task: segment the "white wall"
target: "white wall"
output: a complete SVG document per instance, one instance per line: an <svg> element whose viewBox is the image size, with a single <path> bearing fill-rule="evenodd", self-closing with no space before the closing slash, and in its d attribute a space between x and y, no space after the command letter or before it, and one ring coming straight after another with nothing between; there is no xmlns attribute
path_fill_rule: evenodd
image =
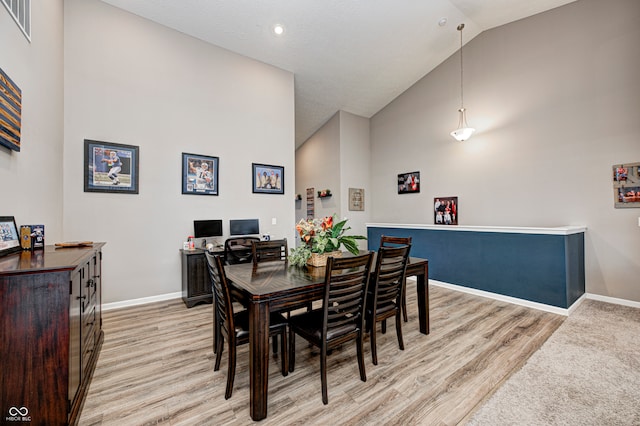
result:
<svg viewBox="0 0 640 426"><path fill-rule="evenodd" d="M370 221L371 207L369 200L370 189L369 185L370 179L370 142L369 119L346 112L340 110L340 140L341 212L339 216L349 218L348 225L352 228L348 233L354 235L361 235L366 236L366 223ZM365 206L363 211L349 211L349 188L364 188ZM360 248L366 249L367 241L359 241Z"/></svg>
<svg viewBox="0 0 640 426"><path fill-rule="evenodd" d="M346 235L366 235L366 226L371 211L366 199L368 191L370 178L369 166L370 162L369 151L369 119L342 111L339 111L300 147L296 150L296 192L302 194L303 200L296 203L296 219L307 218L306 188L314 188L315 218L334 215L340 219L348 218L348 224L351 228ZM365 211L349 211L349 188L365 188ZM317 190L331 189L332 198L317 198ZM366 241L357 241L362 249L366 249L367 245Z"/></svg>
<svg viewBox="0 0 640 426"><path fill-rule="evenodd" d="M50 243L59 242L63 235L62 224L63 116L63 58L62 54L63 38L63 0L53 0L44 2L32 2L32 40L30 44L4 7L0 4L0 67L22 90L21 152L12 151L0 146L0 215L14 215L18 224L45 224L45 242Z"/></svg>
<svg viewBox="0 0 640 426"><path fill-rule="evenodd" d="M238 55L161 26L95 0L67 0L64 9L65 53L64 212L65 238L108 242L104 249L104 303L179 292L181 288L180 249L187 236L192 233L194 219L224 219L224 231L228 236L228 220L235 218L260 218L261 230L277 237L294 238L294 83L292 74ZM83 139L92 139L140 146L140 190L138 195L83 192ZM220 157L219 196L181 195L182 152ZM285 195L252 194L252 162L285 166Z"/></svg>
<svg viewBox="0 0 640 426"><path fill-rule="evenodd" d="M556 226L561 225L586 225L586 292L640 302L640 228L638 224L640 209L615 209L612 185L612 164L640 161L640 80L637 75L640 64L640 26L640 3L636 0L618 0L611 2L581 0L569 5L482 33L464 47L464 92L469 124L477 128L477 133L467 142L457 143L448 134L456 126L459 103L459 55L454 55L371 119L372 174L373 222L433 223L432 206L434 197L459 196L459 224L466 225ZM421 190L419 194L397 195L396 174L415 170L421 171ZM459 37L452 25L451 37Z"/></svg>
<svg viewBox="0 0 640 426"><path fill-rule="evenodd" d="M307 218L306 193L307 188L314 188L314 199L315 213L314 217L319 218L341 213L341 203L340 130L340 114L336 113L333 117L299 148L295 151L296 171L296 193L301 193L303 200L296 203L296 219ZM317 190L330 189L332 193L331 197L321 199L317 197Z"/></svg>

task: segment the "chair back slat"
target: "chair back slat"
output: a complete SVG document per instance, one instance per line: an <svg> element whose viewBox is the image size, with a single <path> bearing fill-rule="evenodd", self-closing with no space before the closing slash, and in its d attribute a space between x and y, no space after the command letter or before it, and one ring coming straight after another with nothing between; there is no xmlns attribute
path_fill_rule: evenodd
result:
<svg viewBox="0 0 640 426"><path fill-rule="evenodd" d="M233 306L226 274L224 270L223 257L219 255L213 255L207 251L205 251L208 269L212 285L212 290L214 298L215 311L214 318L219 323L223 333L227 339L235 339L235 330Z"/></svg>
<svg viewBox="0 0 640 426"><path fill-rule="evenodd" d="M380 246L386 246L391 247L395 246L410 245L412 244L412 237L403 237L389 236L381 235Z"/></svg>
<svg viewBox="0 0 640 426"><path fill-rule="evenodd" d="M252 257L254 266L260 263L266 262L283 261L287 262L288 247L287 238L282 239L267 241L256 241L252 243Z"/></svg>
<svg viewBox="0 0 640 426"><path fill-rule="evenodd" d="M394 304L400 306L407 263L410 249L410 245L403 245L394 247L385 246L381 246L378 252L374 274L374 281L371 287L371 291L373 294L371 309L375 311L377 309Z"/></svg>
<svg viewBox="0 0 640 426"><path fill-rule="evenodd" d="M323 301L323 339L326 340L327 335L331 335L332 330L349 325L353 326L354 330L362 329L366 297L369 281L373 252L367 254L351 257L338 258L330 257L327 261L325 277L325 293Z"/></svg>

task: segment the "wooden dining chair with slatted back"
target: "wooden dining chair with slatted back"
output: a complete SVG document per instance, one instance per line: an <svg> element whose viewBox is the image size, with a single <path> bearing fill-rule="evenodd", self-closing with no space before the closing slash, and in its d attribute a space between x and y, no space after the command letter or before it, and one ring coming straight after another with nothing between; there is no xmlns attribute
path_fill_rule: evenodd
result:
<svg viewBox="0 0 640 426"><path fill-rule="evenodd" d="M386 320L394 316L399 349L404 350L402 331L401 306L404 289L404 281L410 245L404 245L395 247L380 247L378 251L374 270L366 305L366 329L370 332L371 351L373 364L377 365L376 329L378 321L382 323L382 332L386 333Z"/></svg>
<svg viewBox="0 0 640 426"><path fill-rule="evenodd" d="M363 353L364 313L366 298L370 276L373 252L357 256L340 258L328 257L325 276L323 303L321 308L290 317L289 324L290 353L289 358L290 371L294 371L295 361L295 335L297 334L312 344L320 348L320 362L322 393L322 400L325 406L328 402L327 383L327 352L351 340L355 340L357 349L357 357L361 381L366 381L366 376Z"/></svg>
<svg viewBox="0 0 640 426"><path fill-rule="evenodd" d="M390 247L405 245L411 245L412 241L412 237L401 237L389 236L381 235L380 246L392 246ZM403 284L402 310L404 322L408 322L408 317L406 305L406 280Z"/></svg>
<svg viewBox="0 0 640 426"><path fill-rule="evenodd" d="M225 339L228 344L228 366L225 399L229 399L232 395L236 364L236 346L249 343L249 313L246 309L235 313L229 287L224 268L222 256L205 252L214 296L214 320L219 326L220 333L217 339L214 338L216 357L214 371L219 371ZM272 337L280 335L281 339L281 369L284 377L288 374L287 322L281 314L273 313L270 317L269 333Z"/></svg>
<svg viewBox="0 0 640 426"><path fill-rule="evenodd" d="M266 241L256 241L252 243L252 260L255 268L259 263L287 261L288 249L287 238L282 239Z"/></svg>

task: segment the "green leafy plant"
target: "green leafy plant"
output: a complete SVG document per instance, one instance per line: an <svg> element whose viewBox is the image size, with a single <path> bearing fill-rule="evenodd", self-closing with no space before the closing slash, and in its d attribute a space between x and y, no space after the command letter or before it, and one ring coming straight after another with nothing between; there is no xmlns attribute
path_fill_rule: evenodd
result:
<svg viewBox="0 0 640 426"><path fill-rule="evenodd" d="M352 228L346 226L347 219L337 222L334 215L319 219L300 220L296 226L296 228L302 240L303 244L291 250L288 259L290 264L298 266L304 266L312 253L318 253L320 254L339 250L342 245L350 252L357 255L359 250L357 240L365 240L366 237L358 235L346 235L345 232Z"/></svg>

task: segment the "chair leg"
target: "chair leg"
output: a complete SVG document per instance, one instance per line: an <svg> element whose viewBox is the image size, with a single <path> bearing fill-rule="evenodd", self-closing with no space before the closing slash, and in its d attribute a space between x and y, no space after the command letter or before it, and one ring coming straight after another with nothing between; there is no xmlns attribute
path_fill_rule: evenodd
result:
<svg viewBox="0 0 640 426"><path fill-rule="evenodd" d="M361 329L356 342L357 344L357 354L360 376L361 380L365 383L367 379L366 376L364 361L363 348L364 345L363 340L363 333Z"/></svg>
<svg viewBox="0 0 640 426"><path fill-rule="evenodd" d="M370 341L371 347L372 361L374 365L378 365L377 354L376 329L376 324L375 320L372 320L370 324Z"/></svg>
<svg viewBox="0 0 640 426"><path fill-rule="evenodd" d="M382 319L381 326L381 330L382 334L386 334L386 319L384 319L383 321Z"/></svg>
<svg viewBox="0 0 640 426"><path fill-rule="evenodd" d="M396 329L398 341L399 346L400 350L404 350L403 336L402 333L402 324L400 312L399 310L396 315L395 321L396 323Z"/></svg>
<svg viewBox="0 0 640 426"><path fill-rule="evenodd" d="M214 367L214 371L218 371L220 366L223 349L224 342L224 338L219 332L218 334L218 338L216 344L217 347L215 352L216 354L216 358Z"/></svg>
<svg viewBox="0 0 640 426"><path fill-rule="evenodd" d="M289 329L289 353L288 366L289 372L293 372L295 367L295 333L290 327Z"/></svg>
<svg viewBox="0 0 640 426"><path fill-rule="evenodd" d="M286 328L282 331L281 340L281 346L280 350L281 354L281 371L283 376L287 376L289 371L288 358L287 336L287 332Z"/></svg>
<svg viewBox="0 0 640 426"><path fill-rule="evenodd" d="M321 374L322 396L322 400L324 405L328 404L327 380L326 371L326 361L327 353L326 346L323 345L321 349L320 364Z"/></svg>
<svg viewBox="0 0 640 426"><path fill-rule="evenodd" d="M406 278L403 282L402 295L402 303L401 301L402 306L402 310L404 322L408 322L408 318L406 300Z"/></svg>
<svg viewBox="0 0 640 426"><path fill-rule="evenodd" d="M232 395L233 386L234 382L236 365L236 354L235 347L230 346L236 343L230 341L229 348L228 365L227 382L225 394L225 399L229 399Z"/></svg>
<svg viewBox="0 0 640 426"><path fill-rule="evenodd" d="M278 335L273 335L272 338L273 339L272 342L273 352L274 358L277 357L278 349Z"/></svg>

